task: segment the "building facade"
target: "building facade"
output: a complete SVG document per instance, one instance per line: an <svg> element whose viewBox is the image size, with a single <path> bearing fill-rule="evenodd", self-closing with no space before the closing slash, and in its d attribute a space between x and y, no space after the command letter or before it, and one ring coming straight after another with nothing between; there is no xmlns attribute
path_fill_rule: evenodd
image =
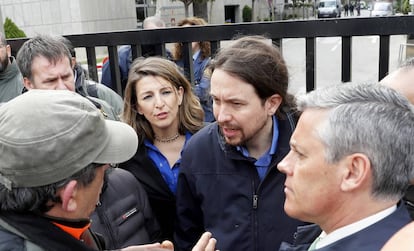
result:
<svg viewBox="0 0 414 251"><path fill-rule="evenodd" d="M21 29L30 37L39 34L64 35L111 31L132 29L136 28L136 21L135 0L37 0L0 0L3 23L7 16Z"/></svg>
<svg viewBox="0 0 414 251"><path fill-rule="evenodd" d="M252 7L252 0L207 0L208 23L213 24L236 23L243 22L242 13L244 6ZM179 1L163 0L157 0L156 5L157 14L161 16L168 26L174 26L176 22L185 17L185 13L183 3ZM275 20L281 20L285 1L283 0L255 0L254 16L256 21L270 20L273 15L275 16ZM192 8L190 4L189 11L191 17L193 15Z"/></svg>
<svg viewBox="0 0 414 251"><path fill-rule="evenodd" d="M177 22L185 17L184 5L181 1L163 0L44 0L0 0L0 3L3 23L6 17L10 18L21 29L30 37L39 34L63 35L113 31L134 29L142 27L142 21L145 17L157 14L166 22L167 26L173 26ZM235 23L242 22L242 11L244 6L252 6L252 0L207 0L208 15L209 17L207 21L211 24ZM284 0L255 0L255 13L254 15L256 20L268 20L273 6L276 13L283 11ZM189 5L189 15L193 16L192 5Z"/></svg>

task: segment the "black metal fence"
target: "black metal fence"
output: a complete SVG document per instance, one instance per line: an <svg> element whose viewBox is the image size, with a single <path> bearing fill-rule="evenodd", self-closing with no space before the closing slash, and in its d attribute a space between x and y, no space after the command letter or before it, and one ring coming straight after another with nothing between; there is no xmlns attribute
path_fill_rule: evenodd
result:
<svg viewBox="0 0 414 251"><path fill-rule="evenodd" d="M141 45L153 44L165 55L166 44L170 43L181 42L187 50L184 67L186 71L192 72L191 41L210 41L213 55L220 46L220 41L230 40L239 35L264 35L271 39L277 44L282 45L282 40L288 38L305 38L306 42L306 91L314 90L316 78L315 70L316 60L316 37L342 37L342 43L341 82L347 82L351 81L352 36L366 36L379 35L379 55L378 76L381 80L389 71L390 35L414 35L414 16L392 16L384 17L349 18L308 20L284 21L250 23L215 25L210 25L201 27L193 26L184 28L176 27L153 30L138 30L75 35L65 36L72 42L75 47L84 47L86 51L89 71L91 78L97 81L98 77L96 65L97 65L95 47L106 46L108 50L112 81L115 85L115 90L121 95L124 88L121 84L117 50L118 45L131 45L133 58L139 57L142 53ZM18 50L26 39L7 40L14 50Z"/></svg>

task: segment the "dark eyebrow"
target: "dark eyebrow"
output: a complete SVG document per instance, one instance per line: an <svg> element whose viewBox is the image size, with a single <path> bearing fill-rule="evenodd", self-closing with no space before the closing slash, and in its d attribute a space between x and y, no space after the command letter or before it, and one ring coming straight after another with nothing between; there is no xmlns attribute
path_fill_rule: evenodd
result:
<svg viewBox="0 0 414 251"><path fill-rule="evenodd" d="M57 77L49 77L45 79L44 82L52 82L58 79Z"/></svg>

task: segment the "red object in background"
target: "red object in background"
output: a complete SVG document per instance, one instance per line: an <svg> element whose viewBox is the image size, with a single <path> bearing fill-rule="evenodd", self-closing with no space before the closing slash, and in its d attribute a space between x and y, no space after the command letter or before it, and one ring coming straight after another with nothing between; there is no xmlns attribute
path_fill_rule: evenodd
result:
<svg viewBox="0 0 414 251"><path fill-rule="evenodd" d="M108 55L107 57L103 58L102 63L102 65L109 60L109 59Z"/></svg>

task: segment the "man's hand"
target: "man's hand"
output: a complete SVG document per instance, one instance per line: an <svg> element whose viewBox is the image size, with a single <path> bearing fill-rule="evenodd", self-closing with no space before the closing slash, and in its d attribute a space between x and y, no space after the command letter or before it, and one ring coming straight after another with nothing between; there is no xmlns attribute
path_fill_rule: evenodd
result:
<svg viewBox="0 0 414 251"><path fill-rule="evenodd" d="M172 242L168 241L163 241L160 245L160 243L146 244L147 245L130 246L122 249L119 251L174 251L174 247Z"/></svg>
<svg viewBox="0 0 414 251"><path fill-rule="evenodd" d="M215 238L212 238L212 234L209 232L205 232L200 238L196 245L193 247L192 251L217 251L219 250L215 250L216 242L217 242Z"/></svg>
<svg viewBox="0 0 414 251"><path fill-rule="evenodd" d="M168 241L164 241L160 244L161 243L156 243L144 245L134 246L130 246L126 248L121 249L120 251L174 251L174 247L172 242ZM192 251L219 251L215 249L216 242L217 242L215 238L212 238L212 234L209 232L205 232L200 238L196 245L193 247Z"/></svg>

